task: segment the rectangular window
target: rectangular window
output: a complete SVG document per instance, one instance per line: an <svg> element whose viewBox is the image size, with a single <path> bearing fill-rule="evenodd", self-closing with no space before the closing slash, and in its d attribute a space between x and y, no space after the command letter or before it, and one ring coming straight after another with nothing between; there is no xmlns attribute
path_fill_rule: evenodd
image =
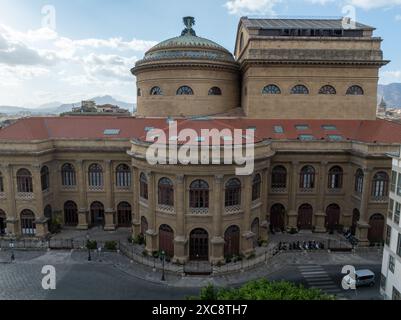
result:
<svg viewBox="0 0 401 320"><path fill-rule="evenodd" d="M401 257L401 234L399 234L398 239L397 248L397 252L396 250L397 255Z"/></svg>
<svg viewBox="0 0 401 320"><path fill-rule="evenodd" d="M281 126L274 126L274 132L277 134L283 134L284 132L284 128Z"/></svg>
<svg viewBox="0 0 401 320"><path fill-rule="evenodd" d="M390 255L389 258L389 269L393 274L395 271L395 257L394 257Z"/></svg>
<svg viewBox="0 0 401 320"><path fill-rule="evenodd" d="M315 137L312 135L299 135L299 140L304 141L311 141L315 140Z"/></svg>
<svg viewBox="0 0 401 320"><path fill-rule="evenodd" d="M394 214L394 222L398 225L400 222L401 206L401 204L397 202L396 204L396 208Z"/></svg>
<svg viewBox="0 0 401 320"><path fill-rule="evenodd" d="M323 125L322 128L323 130L328 131L336 131L337 129L338 128L334 125Z"/></svg>
<svg viewBox="0 0 401 320"><path fill-rule="evenodd" d="M389 226L387 226L386 237L386 242L385 240L386 245L390 246L391 242L392 228Z"/></svg>
<svg viewBox="0 0 401 320"><path fill-rule="evenodd" d="M395 193L396 192L397 176L397 172L393 171L392 170L391 183L391 192Z"/></svg>
<svg viewBox="0 0 401 320"><path fill-rule="evenodd" d="M296 130L300 131L304 131L309 130L309 126L307 125L297 125L295 126Z"/></svg>
<svg viewBox="0 0 401 320"><path fill-rule="evenodd" d="M390 220L393 220L394 204L395 203L393 199L390 198L389 203L388 216Z"/></svg>
<svg viewBox="0 0 401 320"><path fill-rule="evenodd" d="M342 141L344 140L342 136L340 135L329 135L327 136L328 140L333 141Z"/></svg>
<svg viewBox="0 0 401 320"><path fill-rule="evenodd" d="M398 178L397 189L397 193L400 197L401 195L401 174L398 174Z"/></svg>
<svg viewBox="0 0 401 320"><path fill-rule="evenodd" d="M393 286L393 291L392 300L395 301L401 301L401 293L394 287Z"/></svg>
<svg viewBox="0 0 401 320"><path fill-rule="evenodd" d="M104 135L110 136L115 135L119 135L120 133L120 129L108 129L104 130Z"/></svg>

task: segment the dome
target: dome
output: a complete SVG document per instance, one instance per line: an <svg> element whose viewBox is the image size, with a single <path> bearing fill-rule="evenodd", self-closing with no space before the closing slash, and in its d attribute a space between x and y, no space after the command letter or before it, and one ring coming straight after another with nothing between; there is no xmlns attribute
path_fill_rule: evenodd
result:
<svg viewBox="0 0 401 320"><path fill-rule="evenodd" d="M233 55L226 49L213 41L200 37L198 37L192 27L195 23L194 17L184 17L184 23L186 26L181 35L164 41L158 44L152 48L146 53L144 58L138 64L155 61L166 60L172 60L179 59L184 60L188 59L221 61L226 62L235 62Z"/></svg>

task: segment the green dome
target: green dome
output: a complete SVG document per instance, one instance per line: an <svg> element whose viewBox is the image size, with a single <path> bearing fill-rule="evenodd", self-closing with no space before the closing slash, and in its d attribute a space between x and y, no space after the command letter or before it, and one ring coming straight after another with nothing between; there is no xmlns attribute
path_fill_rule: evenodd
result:
<svg viewBox="0 0 401 320"><path fill-rule="evenodd" d="M184 20L186 27L180 36L163 41L152 48L146 53L144 59L140 62L147 62L165 60L171 60L180 59L184 60L188 59L205 60L211 60L229 62L235 62L233 55L226 49L213 41L200 37L198 37L192 27L195 23L194 19L191 17L185 17Z"/></svg>

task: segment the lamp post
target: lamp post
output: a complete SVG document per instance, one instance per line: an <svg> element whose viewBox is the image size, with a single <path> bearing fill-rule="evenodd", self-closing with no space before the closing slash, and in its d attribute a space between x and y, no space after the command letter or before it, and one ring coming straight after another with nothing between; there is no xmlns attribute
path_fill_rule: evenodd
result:
<svg viewBox="0 0 401 320"><path fill-rule="evenodd" d="M12 239L9 245L9 246L11 250L11 262L15 261L14 248L14 240Z"/></svg>
<svg viewBox="0 0 401 320"><path fill-rule="evenodd" d="M162 276L161 281L166 281L165 276L165 264L166 254L163 250L161 253L161 257L160 257L162 264Z"/></svg>
<svg viewBox="0 0 401 320"><path fill-rule="evenodd" d="M89 263L92 259L91 257L90 244L90 236L91 235L87 234L87 241L88 257L88 258Z"/></svg>

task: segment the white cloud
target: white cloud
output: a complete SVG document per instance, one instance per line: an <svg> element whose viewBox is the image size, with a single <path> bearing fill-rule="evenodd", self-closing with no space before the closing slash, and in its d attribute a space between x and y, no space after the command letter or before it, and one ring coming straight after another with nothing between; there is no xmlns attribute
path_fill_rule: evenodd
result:
<svg viewBox="0 0 401 320"><path fill-rule="evenodd" d="M396 82L401 82L401 71L399 70L395 70L393 71L385 71L381 72L380 79L380 83L385 85L388 84Z"/></svg>
<svg viewBox="0 0 401 320"><path fill-rule="evenodd" d="M282 0L230 0L225 3L225 6L230 14L237 15L258 14L273 15L275 14L274 7Z"/></svg>
<svg viewBox="0 0 401 320"><path fill-rule="evenodd" d="M401 0L349 0L348 3L357 7L362 8L367 10L380 8L387 7L385 8L401 5Z"/></svg>

